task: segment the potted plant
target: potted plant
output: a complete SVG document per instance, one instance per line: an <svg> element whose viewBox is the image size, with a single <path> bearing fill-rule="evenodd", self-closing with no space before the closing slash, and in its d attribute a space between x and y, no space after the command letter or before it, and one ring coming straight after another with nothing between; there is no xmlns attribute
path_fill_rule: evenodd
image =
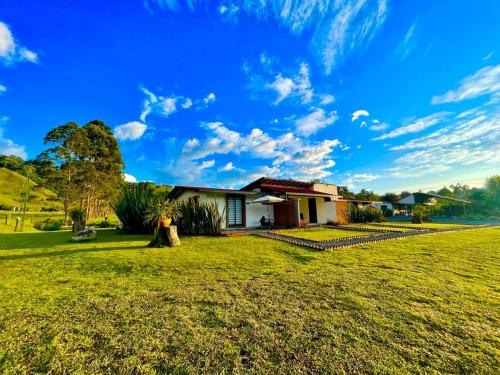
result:
<svg viewBox="0 0 500 375"><path fill-rule="evenodd" d="M172 221L180 217L180 211L177 203L163 197L155 197L150 203L145 213L145 220L154 226L154 237L149 246L162 246L166 239L162 237L160 229L169 227Z"/></svg>

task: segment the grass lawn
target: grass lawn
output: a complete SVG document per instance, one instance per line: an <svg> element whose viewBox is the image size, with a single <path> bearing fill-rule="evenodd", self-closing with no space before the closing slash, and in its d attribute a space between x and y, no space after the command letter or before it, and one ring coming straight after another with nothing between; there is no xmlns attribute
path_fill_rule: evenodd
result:
<svg viewBox="0 0 500 375"><path fill-rule="evenodd" d="M350 226L361 228L370 229L385 230L391 232L404 232L411 231L411 227L407 228L409 229L401 228L396 228L390 227L384 228L380 226L365 224L350 224Z"/></svg>
<svg viewBox="0 0 500 375"><path fill-rule="evenodd" d="M293 230L279 231L280 234L306 239L317 241L338 239L346 237L357 236L363 236L369 234L357 231L353 231L337 229L326 228L318 227L319 228L314 227L312 228L308 228L301 230Z"/></svg>
<svg viewBox="0 0 500 375"><path fill-rule="evenodd" d="M381 223L379 224L392 225L398 225L412 227L434 228L436 229L445 228L463 227L467 227L470 225L460 224L436 223L428 222L430 223L416 224L408 222L384 222L386 223Z"/></svg>
<svg viewBox="0 0 500 375"><path fill-rule="evenodd" d="M68 242L68 232L0 234L0 373L207 373L236 372L273 373L433 373L496 373L499 367L500 271L499 229L489 228L463 232L434 234L361 246L337 251L315 251L276 241L252 236L212 238L202 237L182 238L182 247L173 249L146 249L149 236L122 236L111 230L100 231L97 242L75 244Z"/></svg>

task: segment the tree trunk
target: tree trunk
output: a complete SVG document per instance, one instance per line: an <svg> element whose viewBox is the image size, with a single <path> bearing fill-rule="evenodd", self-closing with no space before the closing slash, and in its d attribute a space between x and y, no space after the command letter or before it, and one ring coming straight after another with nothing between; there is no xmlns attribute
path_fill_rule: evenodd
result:
<svg viewBox="0 0 500 375"><path fill-rule="evenodd" d="M146 246L153 247L162 248L166 246L171 247L180 246L180 240L177 234L177 226L170 226L168 227L164 227L156 228L154 232L154 236L152 241Z"/></svg>

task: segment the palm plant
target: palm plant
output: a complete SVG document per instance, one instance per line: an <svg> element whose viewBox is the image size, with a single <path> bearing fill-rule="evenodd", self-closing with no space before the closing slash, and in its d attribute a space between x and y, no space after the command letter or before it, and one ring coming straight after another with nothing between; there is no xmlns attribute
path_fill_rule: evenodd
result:
<svg viewBox="0 0 500 375"><path fill-rule="evenodd" d="M150 203L147 208L145 212L145 220L156 228L160 228L162 221L166 219L175 220L179 218L181 213L178 206L176 202L170 200L163 197L155 197Z"/></svg>
<svg viewBox="0 0 500 375"><path fill-rule="evenodd" d="M154 226L154 235L152 241L147 245L150 247L156 246L157 247L163 247L168 241L165 234L161 232L162 222L164 219L175 220L179 218L181 213L176 202L169 200L162 196L154 198L149 204L144 217L146 222Z"/></svg>

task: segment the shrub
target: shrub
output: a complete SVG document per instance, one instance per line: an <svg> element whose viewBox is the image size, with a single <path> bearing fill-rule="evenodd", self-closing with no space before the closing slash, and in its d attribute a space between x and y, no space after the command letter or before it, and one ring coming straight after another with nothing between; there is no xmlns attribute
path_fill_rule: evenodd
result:
<svg viewBox="0 0 500 375"><path fill-rule="evenodd" d="M190 235L210 235L214 236L221 235L222 231L222 226L224 219L224 213L220 213L217 203L213 202L207 203L200 203L190 198L189 200L180 202L179 205L180 217L176 222L179 234Z"/></svg>
<svg viewBox="0 0 500 375"><path fill-rule="evenodd" d="M430 211L428 207L420 204L417 204L413 206L412 211L412 222L415 223L422 223L425 221L429 221L430 219Z"/></svg>
<svg viewBox="0 0 500 375"><path fill-rule="evenodd" d="M360 208L355 205L350 204L348 211L349 221L352 223L382 222L385 219L382 210L374 207L368 206Z"/></svg>
<svg viewBox="0 0 500 375"><path fill-rule="evenodd" d="M64 221L62 220L57 220L46 218L48 219L42 220L44 221L36 222L33 226L33 227L39 230L46 231L53 231L60 230L64 223Z"/></svg>
<svg viewBox="0 0 500 375"><path fill-rule="evenodd" d="M145 220L146 212L150 203L154 199L153 192L140 184L133 184L124 187L118 200L113 206L113 208L121 223L124 232L132 234L148 234L153 232L153 226Z"/></svg>

